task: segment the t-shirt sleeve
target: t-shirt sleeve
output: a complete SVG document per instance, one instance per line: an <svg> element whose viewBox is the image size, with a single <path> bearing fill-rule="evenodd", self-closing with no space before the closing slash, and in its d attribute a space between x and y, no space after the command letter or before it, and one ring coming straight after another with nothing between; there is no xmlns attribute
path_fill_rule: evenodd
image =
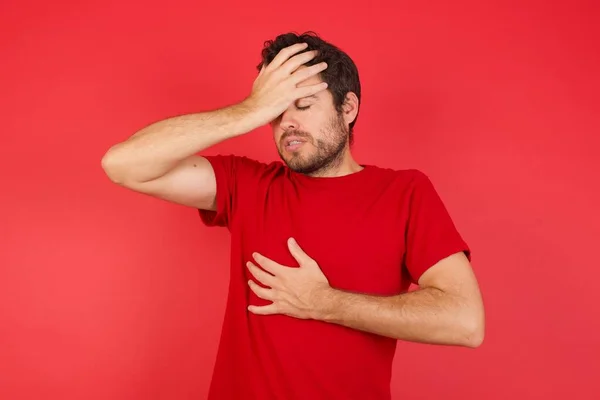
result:
<svg viewBox="0 0 600 400"><path fill-rule="evenodd" d="M235 219L238 208L239 199L243 196L244 187L249 187L258 178L260 171L261 163L243 156L229 155L217 155L210 155L204 156L212 166L215 175L216 183L216 211L199 209L199 215L202 221L205 225L210 227L215 226L230 228L233 220Z"/></svg>
<svg viewBox="0 0 600 400"><path fill-rule="evenodd" d="M409 215L406 228L406 249L405 266L413 283L417 283L423 273L439 261L455 253L464 252L468 259L471 260L471 250L458 231L448 211L429 178L420 171L415 171L409 207Z"/></svg>

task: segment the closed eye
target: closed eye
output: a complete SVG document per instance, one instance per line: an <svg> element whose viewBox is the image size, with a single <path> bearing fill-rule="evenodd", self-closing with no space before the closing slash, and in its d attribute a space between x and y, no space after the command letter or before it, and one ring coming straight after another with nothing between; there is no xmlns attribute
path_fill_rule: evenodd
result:
<svg viewBox="0 0 600 400"><path fill-rule="evenodd" d="M306 110L310 108L310 105L306 106L302 106L304 107L297 106L295 107L299 110Z"/></svg>

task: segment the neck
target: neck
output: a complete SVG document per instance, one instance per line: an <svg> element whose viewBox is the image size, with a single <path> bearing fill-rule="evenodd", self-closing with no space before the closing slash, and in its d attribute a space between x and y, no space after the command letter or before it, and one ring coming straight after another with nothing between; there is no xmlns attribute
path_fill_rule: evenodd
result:
<svg viewBox="0 0 600 400"><path fill-rule="evenodd" d="M359 171L364 168L355 160L349 150L345 150L339 157L334 160L328 165L308 175L314 177L337 177L351 174Z"/></svg>

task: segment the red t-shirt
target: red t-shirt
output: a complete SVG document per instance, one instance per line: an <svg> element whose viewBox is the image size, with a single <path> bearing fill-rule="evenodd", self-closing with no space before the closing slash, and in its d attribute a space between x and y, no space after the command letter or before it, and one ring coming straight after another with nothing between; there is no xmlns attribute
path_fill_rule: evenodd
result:
<svg viewBox="0 0 600 400"><path fill-rule="evenodd" d="M280 162L263 163L242 156L219 155L206 157L215 171L217 186L217 212L199 210L205 225L227 227L231 234L231 264L229 293L218 353L209 395L210 400L256 400L390 399L391 372L396 340L315 320L305 320L281 315L257 316L246 310L249 304L264 305L269 303L257 297L248 287L247 280L253 279L245 264L252 259L251 253L257 251L283 265L298 266L287 247L287 238L294 237L306 253L316 261L334 288L355 292L383 295L395 295L407 290L411 282L416 283L423 272L442 258L463 250L470 258L469 249L457 231L445 207L428 178L417 170L394 170L368 165L358 172L341 177L315 178L293 172Z"/></svg>

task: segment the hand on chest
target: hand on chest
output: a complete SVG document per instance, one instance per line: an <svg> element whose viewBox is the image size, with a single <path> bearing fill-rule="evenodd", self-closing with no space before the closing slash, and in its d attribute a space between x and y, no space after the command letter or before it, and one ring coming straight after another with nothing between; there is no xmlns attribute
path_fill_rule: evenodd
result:
<svg viewBox="0 0 600 400"><path fill-rule="evenodd" d="M252 261L252 253L257 252L282 265L289 267L299 267L298 262L291 253L288 244L288 238L293 237L308 256L315 260L332 287L357 292L384 295L398 293L401 287L401 271L404 247L403 229L392 221L374 217L363 212L349 214L343 210L330 210L326 213L308 209L296 208L295 212L286 213L266 212L252 224L244 227L243 253L245 262Z"/></svg>

